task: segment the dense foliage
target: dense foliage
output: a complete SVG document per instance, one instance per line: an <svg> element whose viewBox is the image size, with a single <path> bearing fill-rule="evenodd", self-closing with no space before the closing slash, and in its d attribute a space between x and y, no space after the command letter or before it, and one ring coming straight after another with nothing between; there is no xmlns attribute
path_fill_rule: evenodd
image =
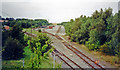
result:
<svg viewBox="0 0 120 70"><path fill-rule="evenodd" d="M41 65L42 60L47 59L47 58L49 54L49 53L53 51L53 48L50 44L49 38L46 36L48 35L42 34L36 39L28 40L28 46L24 48L24 52L25 56L30 56L30 60L29 58L30 61L27 63L29 68L42 68L40 67Z"/></svg>
<svg viewBox="0 0 120 70"><path fill-rule="evenodd" d="M41 34L36 38L38 39L34 39L30 41L30 43L31 47L30 45L32 52L34 52L34 47L37 48L36 42L37 43L41 43L40 46L44 46L47 44L47 46L46 51L41 51L42 55L52 47L50 44L51 44L49 37L45 34ZM41 48L42 48L43 47L41 47Z"/></svg>
<svg viewBox="0 0 120 70"><path fill-rule="evenodd" d="M18 25L24 28L28 28L32 26L33 27L37 27L46 25L50 25L47 20L43 19L38 19L34 20L30 19L17 19L15 20L9 20L8 22L4 22L1 24L4 25L2 26L7 25L11 27L15 25ZM4 20L5 20L5 19L4 18Z"/></svg>
<svg viewBox="0 0 120 70"><path fill-rule="evenodd" d="M10 59L8 60L12 59L16 59L18 58L18 59L23 56L22 50L23 52L23 47L27 45L27 43L28 39L24 38L24 33L22 32L23 28L28 28L32 26L33 28L46 25L49 25L48 21L44 19L34 19L36 20L28 19L16 19L16 20L13 18L2 18L2 20L6 20L2 23L3 28L2 29L2 40L3 54L3 59ZM46 38L41 37L44 38L40 40L40 41L42 45L42 46L46 43L42 43L47 40L48 40L47 36ZM6 29L5 27L6 25L9 26L10 29ZM39 32L41 32L40 29ZM14 50L15 50L17 51L12 51ZM18 56L20 57L16 57L17 56ZM33 47L35 47L34 45ZM12 47L12 50L11 49Z"/></svg>
<svg viewBox="0 0 120 70"><path fill-rule="evenodd" d="M2 55L4 56L2 56L4 60L5 58L7 60L12 59L17 59L23 57L22 53L23 55L23 45L16 39L12 39L14 38L10 37L6 40L4 48Z"/></svg>
<svg viewBox="0 0 120 70"><path fill-rule="evenodd" d="M2 31L2 46L3 52L2 53L3 59L8 59L6 60L14 59L18 59L22 57L23 55L23 48L25 44L26 43L24 39L24 35L22 31L22 28L19 26L15 26L17 25L13 26L10 30L6 30Z"/></svg>
<svg viewBox="0 0 120 70"><path fill-rule="evenodd" d="M69 35L71 39L71 41L74 41L81 44L85 44L90 50L94 50L101 51L107 54L112 55L118 55L119 57L120 53L119 54L120 50L120 32L119 28L120 30L120 25L119 21L120 11L119 12L114 14L113 15L112 10L113 9L109 8L104 10L102 9L99 11L96 10L92 15L91 17L87 17L82 15L78 18L74 19L76 20L71 19L70 22L64 22L61 24L65 26L65 28L67 35Z"/></svg>

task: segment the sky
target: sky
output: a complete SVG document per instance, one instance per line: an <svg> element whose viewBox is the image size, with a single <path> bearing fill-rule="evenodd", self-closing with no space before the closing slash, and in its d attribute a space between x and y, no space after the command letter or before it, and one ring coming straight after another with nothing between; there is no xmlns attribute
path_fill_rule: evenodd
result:
<svg viewBox="0 0 120 70"><path fill-rule="evenodd" d="M96 10L100 10L100 8L104 8L103 9L111 7L113 9L113 13L119 12L118 11L118 1L120 0L2 0L0 3L0 10L1 14L0 15L3 17L7 17L22 18L39 19L46 19L51 23L59 23L69 21L70 19L74 19L80 17L80 15L82 15L91 16L94 11Z"/></svg>

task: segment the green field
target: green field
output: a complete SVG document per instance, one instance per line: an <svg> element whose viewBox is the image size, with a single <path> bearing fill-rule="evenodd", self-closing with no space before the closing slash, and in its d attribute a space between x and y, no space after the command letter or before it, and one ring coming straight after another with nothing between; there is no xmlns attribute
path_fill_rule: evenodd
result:
<svg viewBox="0 0 120 70"><path fill-rule="evenodd" d="M32 29L32 34L36 34L37 36L41 34L40 32L33 30ZM25 31L29 33L31 33L31 28L26 28L22 30Z"/></svg>

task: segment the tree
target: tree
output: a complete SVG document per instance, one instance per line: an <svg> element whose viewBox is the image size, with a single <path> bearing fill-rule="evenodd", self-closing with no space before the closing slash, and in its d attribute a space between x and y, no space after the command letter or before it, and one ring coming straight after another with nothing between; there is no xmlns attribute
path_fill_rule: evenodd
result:
<svg viewBox="0 0 120 70"><path fill-rule="evenodd" d="M42 46L41 46L41 43L39 41L36 41L35 46L34 46L31 48L31 43L30 40L28 40L28 46L27 47L25 47L25 50L28 50L24 52L24 54L28 54L28 53L31 53L31 55L30 55L30 62L28 63L30 65L31 68L40 68L41 62L44 58L47 59L49 53L53 51L53 47L52 47L49 50L47 49L49 46L48 46L48 41L46 41L46 44ZM33 54L32 51L30 50L33 49ZM35 47L35 46L37 46ZM30 48L31 48L31 49ZM44 53L43 53L44 52Z"/></svg>
<svg viewBox="0 0 120 70"><path fill-rule="evenodd" d="M39 29L39 32L41 32L41 29Z"/></svg>
<svg viewBox="0 0 120 70"><path fill-rule="evenodd" d="M11 37L10 37L6 40L5 45L3 49L4 49L4 50L2 54L3 58L3 59L8 60L14 59L18 59L22 57L23 57L23 46L18 40L14 39Z"/></svg>
<svg viewBox="0 0 120 70"><path fill-rule="evenodd" d="M100 11L96 10L95 13L94 11L91 17L87 17L82 15L78 18L77 18L73 21L67 22L64 24L65 30L67 35L70 36L71 41L74 41L81 44L85 44L90 50L99 50L110 55L119 55L120 53L118 53L120 50L118 50L120 45L120 21L119 19L120 15L120 11L114 15L112 13L112 8L110 8L103 10L101 7Z"/></svg>
<svg viewBox="0 0 120 70"><path fill-rule="evenodd" d="M93 18L96 19L99 17L99 12L96 10L92 15Z"/></svg>
<svg viewBox="0 0 120 70"><path fill-rule="evenodd" d="M9 38L10 32L10 31L6 30L7 31L2 31L2 47L4 47L5 41L6 43L8 36Z"/></svg>
<svg viewBox="0 0 120 70"><path fill-rule="evenodd" d="M10 31L11 37L16 39L20 41L20 43L25 44L24 37L24 33L22 32L22 28L20 26L16 25L14 25Z"/></svg>
<svg viewBox="0 0 120 70"><path fill-rule="evenodd" d="M73 22L75 20L71 19L70 22Z"/></svg>

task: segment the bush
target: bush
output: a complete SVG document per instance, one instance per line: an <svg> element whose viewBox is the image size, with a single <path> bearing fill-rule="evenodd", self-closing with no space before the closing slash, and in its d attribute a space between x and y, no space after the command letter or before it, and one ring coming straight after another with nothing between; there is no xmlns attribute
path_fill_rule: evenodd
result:
<svg viewBox="0 0 120 70"><path fill-rule="evenodd" d="M49 47L47 42L49 41L46 41L46 44L43 46L41 46L41 43L37 40L32 41L28 40L28 46L24 48L24 52L25 56L29 57L29 60L28 64L30 68L41 68L41 63L43 60L44 59L49 59L47 58L49 54L50 53L55 49L52 47L51 48L47 50L48 46ZM33 42L35 43L34 46L33 45L31 49L31 42ZM36 42L34 42L34 41L35 41ZM34 51L31 51L32 50Z"/></svg>
<svg viewBox="0 0 120 70"><path fill-rule="evenodd" d="M32 37L30 37L26 35L24 35L25 46L27 46L27 41L32 39L30 38Z"/></svg>
<svg viewBox="0 0 120 70"><path fill-rule="evenodd" d="M39 29L39 32L41 32L41 29Z"/></svg>
<svg viewBox="0 0 120 70"><path fill-rule="evenodd" d="M41 46L43 46L47 44L48 44L48 47L45 49L47 50L41 53L44 53L52 47L50 44L51 42L49 38L46 34L41 34L36 38L38 39L34 39L30 41L30 47L32 51L33 52L34 52L34 48L33 50L34 46L36 49L37 47L36 43L40 43Z"/></svg>
<svg viewBox="0 0 120 70"><path fill-rule="evenodd" d="M23 55L23 45L17 40L10 37L9 36L5 43L2 54L3 58L3 59L7 60L14 59L18 59L22 57Z"/></svg>
<svg viewBox="0 0 120 70"><path fill-rule="evenodd" d="M114 49L112 48L111 47L109 44L102 44L104 45L100 46L100 51L106 54L111 55L116 55L114 53Z"/></svg>
<svg viewBox="0 0 120 70"><path fill-rule="evenodd" d="M24 37L24 33L21 31L24 29L17 25L14 25L10 31L10 35L9 38L10 36L15 39L16 39L21 43L25 45Z"/></svg>
<svg viewBox="0 0 120 70"><path fill-rule="evenodd" d="M41 34L38 36L39 42L41 43L41 47L42 46L46 44L45 42L49 40L50 40L48 36L46 35L48 34Z"/></svg>
<svg viewBox="0 0 120 70"><path fill-rule="evenodd" d="M109 50L108 45L104 44L102 45L101 45L99 50L104 53L108 53L109 51L108 52L108 48Z"/></svg>

